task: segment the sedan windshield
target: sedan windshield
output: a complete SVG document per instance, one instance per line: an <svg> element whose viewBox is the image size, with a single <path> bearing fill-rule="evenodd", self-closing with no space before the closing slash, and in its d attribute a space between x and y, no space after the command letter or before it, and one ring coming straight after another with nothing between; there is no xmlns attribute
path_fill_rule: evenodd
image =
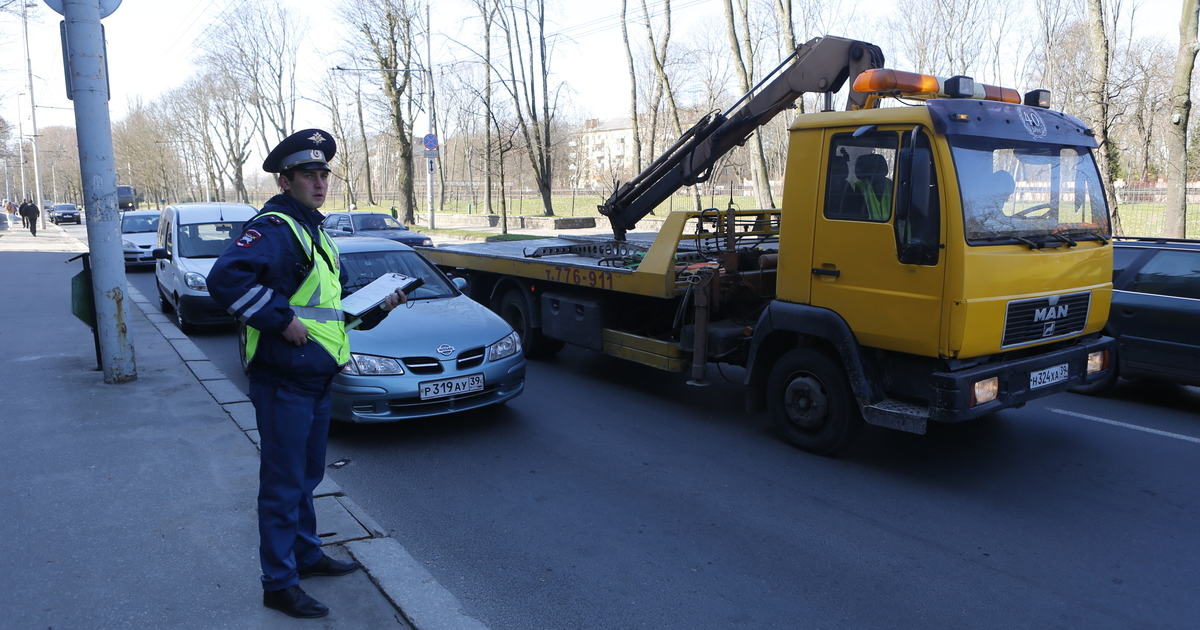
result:
<svg viewBox="0 0 1200 630"><path fill-rule="evenodd" d="M221 223L189 224L179 226L179 256L185 258L217 258L222 254L235 235L241 234L243 222L223 222Z"/></svg>
<svg viewBox="0 0 1200 630"><path fill-rule="evenodd" d="M124 216L122 220L122 233L138 233L157 232L158 228L159 218L158 214L151 216Z"/></svg>
<svg viewBox="0 0 1200 630"><path fill-rule="evenodd" d="M343 253L340 259L347 276L347 281L343 288L347 295L368 284L385 273L398 273L413 277L421 277L425 283L416 289L409 299L413 300L452 297L458 292L443 274L414 251L394 251Z"/></svg>
<svg viewBox="0 0 1200 630"><path fill-rule="evenodd" d="M358 215L352 215L356 232L357 231L390 230L402 230L406 229L403 225L393 218L383 214L360 214Z"/></svg>
<svg viewBox="0 0 1200 630"><path fill-rule="evenodd" d="M973 245L1044 242L1071 239L1108 239L1111 235L1108 212L1096 165L1087 147L1056 145L981 137L951 136L951 145L960 184L966 239Z"/></svg>

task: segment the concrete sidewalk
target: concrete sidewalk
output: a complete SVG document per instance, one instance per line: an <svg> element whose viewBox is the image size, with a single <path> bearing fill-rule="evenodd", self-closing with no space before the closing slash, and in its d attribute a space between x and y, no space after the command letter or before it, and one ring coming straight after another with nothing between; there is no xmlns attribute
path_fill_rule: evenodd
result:
<svg viewBox="0 0 1200 630"><path fill-rule="evenodd" d="M295 620L261 606L255 508L258 462L253 410L245 396L145 297L131 290L130 336L135 352L138 380L120 385L105 385L97 367L91 331L70 314L70 278L82 269L80 261L65 263L87 247L51 223L35 237L19 227L0 232L0 432L6 451L0 488L0 531L10 543L0 562L0 628L355 628L482 629L482 624L464 614L458 602L327 476L319 491L319 525L330 556L357 558L367 569L342 578L316 578L302 582L304 589L331 608L330 616L317 620Z"/></svg>

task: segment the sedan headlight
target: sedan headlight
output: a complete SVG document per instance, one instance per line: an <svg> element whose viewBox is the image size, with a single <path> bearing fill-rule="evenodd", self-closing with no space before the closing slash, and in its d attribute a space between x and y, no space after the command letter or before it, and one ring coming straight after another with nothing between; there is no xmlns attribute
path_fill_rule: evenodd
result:
<svg viewBox="0 0 1200 630"><path fill-rule="evenodd" d="M489 361L496 361L513 355L517 353L521 350L521 344L519 338L515 331L488 347Z"/></svg>
<svg viewBox="0 0 1200 630"><path fill-rule="evenodd" d="M433 247L433 243L431 239L427 238L421 242L421 246L429 247Z"/></svg>
<svg viewBox="0 0 1200 630"><path fill-rule="evenodd" d="M199 291L207 291L206 279L204 275L194 272L188 272L185 276L185 283L188 288Z"/></svg>
<svg viewBox="0 0 1200 630"><path fill-rule="evenodd" d="M345 374L374 376L375 375L403 375L404 371L399 361L393 358L359 354L352 353L350 361L340 371Z"/></svg>

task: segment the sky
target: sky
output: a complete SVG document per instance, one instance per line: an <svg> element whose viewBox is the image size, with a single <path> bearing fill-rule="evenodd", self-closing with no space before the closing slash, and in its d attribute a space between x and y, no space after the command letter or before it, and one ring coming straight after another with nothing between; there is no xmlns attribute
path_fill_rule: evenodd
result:
<svg viewBox="0 0 1200 630"><path fill-rule="evenodd" d="M196 43L211 34L210 24L242 0L124 0L113 14L103 20L108 44L110 83L113 93L109 104L111 120L121 119L134 99L150 102L185 81L194 71L193 60L198 56ZM618 19L620 0L551 0L556 31L562 36L552 65L558 79L568 84L584 114L593 117L620 116L627 108L626 66ZM65 92L57 15L43 1L29 0L29 44L38 127L75 124ZM299 62L300 74L319 78L329 67L346 61L335 53L344 29L337 20L335 3L328 0L290 0L288 8L306 17L308 37ZM0 25L0 115L13 124L18 120L18 103L27 134L30 121L27 89L20 21L5 20ZM438 3L432 14L434 57L438 61L466 58L469 54L451 41L471 28L462 0L446 0ZM1183 0L1142 0L1140 32L1159 35L1174 47L1178 41L1178 22ZM672 0L676 37L686 37L686 29L706 20L722 20L722 0ZM891 11L895 2L881 0L846 0L859 16L882 15ZM325 116L312 105L298 111L297 127L322 126ZM888 50L888 42L877 36L873 41ZM801 40L820 34L797 34Z"/></svg>

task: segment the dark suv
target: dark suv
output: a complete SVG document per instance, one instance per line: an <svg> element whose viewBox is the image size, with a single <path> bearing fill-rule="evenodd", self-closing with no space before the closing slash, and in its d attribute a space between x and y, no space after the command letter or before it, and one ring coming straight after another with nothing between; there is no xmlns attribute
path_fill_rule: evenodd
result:
<svg viewBox="0 0 1200 630"><path fill-rule="evenodd" d="M1125 378L1144 378L1200 386L1200 240L1137 238L1117 238L1114 243L1113 297L1108 321L1104 333L1117 339L1116 368L1107 379L1072 389L1078 393L1095 393L1110 386L1118 376Z"/></svg>

